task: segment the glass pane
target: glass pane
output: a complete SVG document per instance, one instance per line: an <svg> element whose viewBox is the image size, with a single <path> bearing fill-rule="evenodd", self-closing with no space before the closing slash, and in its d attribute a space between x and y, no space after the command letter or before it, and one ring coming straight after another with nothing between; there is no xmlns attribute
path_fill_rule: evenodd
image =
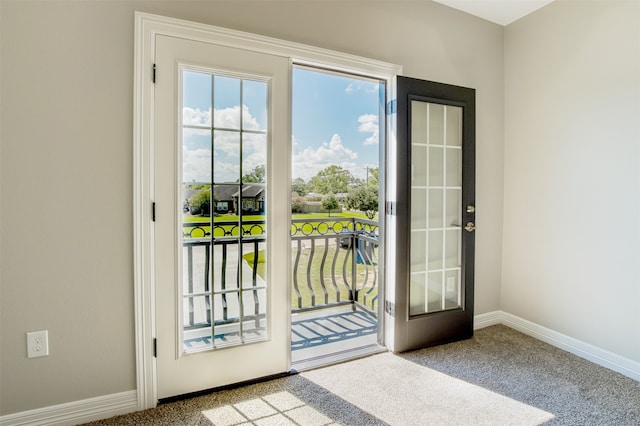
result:
<svg viewBox="0 0 640 426"><path fill-rule="evenodd" d="M242 85L243 107L242 130L267 131L267 122L268 118L267 109L267 91L268 87L266 82L253 81L249 80L243 80Z"/></svg>
<svg viewBox="0 0 640 426"><path fill-rule="evenodd" d="M211 130L205 129L183 128L182 135L182 175L184 183L209 183L211 180Z"/></svg>
<svg viewBox="0 0 640 426"><path fill-rule="evenodd" d="M429 219L429 227L430 229L443 227L443 190L439 189L429 189L429 203L428 207Z"/></svg>
<svg viewBox="0 0 640 426"><path fill-rule="evenodd" d="M267 146L267 138L266 134L261 134L243 133L242 160L243 183L255 182L266 183Z"/></svg>
<svg viewBox="0 0 640 426"><path fill-rule="evenodd" d="M211 75L207 73L196 72L192 71L183 71L183 125L203 126L209 128L211 127Z"/></svg>
<svg viewBox="0 0 640 426"><path fill-rule="evenodd" d="M234 289L238 289L238 246L237 239L231 239L227 238L216 238L220 240L220 243L214 245L213 264L213 268L214 291L217 292ZM228 233L232 233L237 234L237 222L228 221L216 222L216 227L223 226Z"/></svg>
<svg viewBox="0 0 640 426"><path fill-rule="evenodd" d="M227 183L237 182L240 178L240 133L232 131L223 131L215 130L213 134L214 136L214 182L218 183L229 182Z"/></svg>
<svg viewBox="0 0 640 426"><path fill-rule="evenodd" d="M411 186L427 186L427 150L426 146L412 145L411 162Z"/></svg>
<svg viewBox="0 0 640 426"><path fill-rule="evenodd" d="M460 266L460 229L450 230L445 231L445 268L451 268Z"/></svg>
<svg viewBox="0 0 640 426"><path fill-rule="evenodd" d="M214 117L213 124L215 128L232 129L240 129L241 118L240 111L240 79L221 76L214 76L214 81L213 86L214 94L213 98L214 102Z"/></svg>
<svg viewBox="0 0 640 426"><path fill-rule="evenodd" d="M447 146L461 146L462 136L462 108L458 107L450 106L446 106L446 142Z"/></svg>
<svg viewBox="0 0 640 426"><path fill-rule="evenodd" d="M235 212L235 203L233 195L238 191L238 185L232 184L224 184L220 185L214 185L214 193L213 210L216 215L223 215ZM231 229L225 220L225 222L218 220L214 225L214 237L223 237L233 235L229 232Z"/></svg>
<svg viewBox="0 0 640 426"><path fill-rule="evenodd" d="M431 103L432 104L428 104L429 110L429 144L434 145L444 145L444 105L435 104Z"/></svg>
<svg viewBox="0 0 640 426"><path fill-rule="evenodd" d="M445 226L447 227L460 226L461 220L461 190L457 189L450 190L446 190L446 215Z"/></svg>
<svg viewBox="0 0 640 426"><path fill-rule="evenodd" d="M461 150L457 149L446 149L446 185L450 187L460 187L462 182L461 154Z"/></svg>
<svg viewBox="0 0 640 426"><path fill-rule="evenodd" d="M428 301L427 312L433 312L438 311L442 309L442 301L443 297L442 292L442 272L432 272L428 274Z"/></svg>
<svg viewBox="0 0 640 426"><path fill-rule="evenodd" d="M435 270L443 268L443 231L429 231L428 236L429 240L428 245L428 264L429 270Z"/></svg>
<svg viewBox="0 0 640 426"><path fill-rule="evenodd" d="M243 338L245 342L249 342L253 340L263 340L266 336L266 314L267 298L266 287L243 292L243 305L244 309L243 314Z"/></svg>
<svg viewBox="0 0 640 426"><path fill-rule="evenodd" d="M428 103L413 100L411 103L411 138L412 144L427 144L427 115Z"/></svg>
<svg viewBox="0 0 640 426"><path fill-rule="evenodd" d="M207 322L210 318L210 295L190 296L186 294L183 303L183 324L187 329L197 325L206 326Z"/></svg>
<svg viewBox="0 0 640 426"><path fill-rule="evenodd" d="M427 233L423 231L411 231L411 237L410 268L410 272L419 272L426 270L425 260L426 262L426 239Z"/></svg>
<svg viewBox="0 0 640 426"><path fill-rule="evenodd" d="M425 273L410 274L410 310L409 314L412 316L421 314L426 312L426 288L427 286Z"/></svg>
<svg viewBox="0 0 640 426"><path fill-rule="evenodd" d="M242 196L240 201L238 201L244 215L252 215L258 213L258 209L264 199L264 191L262 185L254 185L248 184L243 186ZM243 229L242 235L246 237L249 230L243 221L242 227Z"/></svg>
<svg viewBox="0 0 640 426"><path fill-rule="evenodd" d="M460 278L460 269L456 269L454 270L450 270L445 272L445 309L453 309L461 307L460 300Z"/></svg>
<svg viewBox="0 0 640 426"><path fill-rule="evenodd" d="M213 347L213 341L212 343L210 328L206 327L191 329L186 329L184 332L184 344L183 348L185 352L192 352L197 351L208 350Z"/></svg>
<svg viewBox="0 0 640 426"><path fill-rule="evenodd" d="M444 150L441 148L429 148L429 159L428 164L429 186L444 186Z"/></svg>
<svg viewBox="0 0 640 426"><path fill-rule="evenodd" d="M426 215L425 213L427 209L427 189L412 189L411 194L411 229L414 230L422 229L426 229L427 226Z"/></svg>
<svg viewBox="0 0 640 426"><path fill-rule="evenodd" d="M243 284L243 289L253 289L265 287L267 282L265 280L266 274L267 254L265 250L265 242L252 242L243 244L243 261L245 266ZM249 225L245 224L245 233L254 236L265 235L264 224ZM260 309L252 313L263 312L266 305L262 304Z"/></svg>
<svg viewBox="0 0 640 426"><path fill-rule="evenodd" d="M183 305L183 318L185 326L193 326L200 323L206 322L207 315L210 315L210 299L206 299L201 296L191 297L195 294L202 294L210 289L210 256L209 245L194 245L187 245L183 247L183 256L186 266L182 271L183 277L182 282L185 307Z"/></svg>

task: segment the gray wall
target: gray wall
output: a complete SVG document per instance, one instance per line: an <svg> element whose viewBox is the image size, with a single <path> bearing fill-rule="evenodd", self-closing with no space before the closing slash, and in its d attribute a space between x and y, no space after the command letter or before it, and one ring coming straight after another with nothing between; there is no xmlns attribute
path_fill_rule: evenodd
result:
<svg viewBox="0 0 640 426"><path fill-rule="evenodd" d="M505 143L504 248L501 302L502 310L640 363L640 165L640 2L597 1L591 2L557 1L506 28L505 35L505 116L506 130Z"/></svg>
<svg viewBox="0 0 640 426"><path fill-rule="evenodd" d="M132 224L132 105L134 10L138 10L252 32L355 54L404 65L405 75L477 88L477 206L478 210L476 302L477 313L491 312L500 308L504 127L503 28L431 2L306 2L74 1L1 1L0 6L1 32L1 217L0 260L1 318L0 415L135 389ZM25 332L49 329L50 357L27 360Z"/></svg>

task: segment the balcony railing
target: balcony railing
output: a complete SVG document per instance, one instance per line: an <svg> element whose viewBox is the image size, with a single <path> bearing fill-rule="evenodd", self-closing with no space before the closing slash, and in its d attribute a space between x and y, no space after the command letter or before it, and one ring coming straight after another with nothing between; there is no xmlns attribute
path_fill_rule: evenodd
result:
<svg viewBox="0 0 640 426"><path fill-rule="evenodd" d="M298 312L347 304L355 304L375 316L377 311L378 291L378 222L356 218L345 218L335 219L328 218L311 220L303 219L292 219L291 231L293 271L292 312Z"/></svg>
<svg viewBox="0 0 640 426"><path fill-rule="evenodd" d="M183 280L184 313L183 323L185 331L210 328L212 323L218 327L242 323L239 329L260 331L266 314L266 282L263 276L266 229L264 221L243 221L242 226L237 222L215 221L212 227L210 222L184 222L183 227ZM349 304L356 306L375 317L378 309L378 222L357 218L326 218L322 219L295 219L291 221L291 235L293 275L292 298L292 312L296 313Z"/></svg>

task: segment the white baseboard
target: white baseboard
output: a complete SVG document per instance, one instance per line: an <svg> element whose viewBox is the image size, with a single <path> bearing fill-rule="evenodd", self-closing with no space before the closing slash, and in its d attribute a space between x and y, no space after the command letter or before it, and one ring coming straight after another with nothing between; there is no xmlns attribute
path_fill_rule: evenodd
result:
<svg viewBox="0 0 640 426"><path fill-rule="evenodd" d="M476 330L490 326L494 325L503 324L502 319L502 311L496 311L474 316L474 330Z"/></svg>
<svg viewBox="0 0 640 426"><path fill-rule="evenodd" d="M93 398L11 414L0 417L0 426L36 425L45 425L68 426L106 418L135 411L138 409L136 390Z"/></svg>
<svg viewBox="0 0 640 426"><path fill-rule="evenodd" d="M584 342L534 323L503 311L495 311L489 313L481 314L474 317L474 329L478 329L498 324L501 324L519 331L532 337L585 359L599 365L617 372L640 382L640 363Z"/></svg>

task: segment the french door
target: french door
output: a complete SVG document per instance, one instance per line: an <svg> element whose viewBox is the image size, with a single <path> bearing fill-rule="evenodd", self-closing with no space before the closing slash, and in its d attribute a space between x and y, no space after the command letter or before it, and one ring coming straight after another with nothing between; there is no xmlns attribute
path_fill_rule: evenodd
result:
<svg viewBox="0 0 640 426"><path fill-rule="evenodd" d="M137 80L140 109L136 137L140 153L136 167L139 218L136 218L137 276L137 323L143 332L137 334L139 367L144 369L144 380L139 381L150 407L156 400L290 371L290 212L291 60L302 50L275 40L258 40L252 35L246 48L237 48L239 35L213 28L226 43L219 44L201 36L203 26L139 14L137 25L143 50ZM470 89L398 77L396 108L390 107L389 114L396 112L396 129L390 128L385 148L388 168L380 171L387 193L384 262L386 282L379 292L386 315L379 314L379 325L385 328L385 344L395 352L470 337L473 329L474 189L474 133L475 93ZM333 57L334 68L345 70L359 63L358 74L380 79L393 87L392 76L401 73L398 66L339 55ZM316 65L332 56L312 49L306 53ZM147 336L155 337L156 359L148 363L149 345ZM153 400L146 384L148 377L154 386ZM154 84L146 78L153 64ZM150 199L154 208L144 207Z"/></svg>
<svg viewBox="0 0 640 426"><path fill-rule="evenodd" d="M155 308L157 395L160 399L289 371L289 239L289 168L285 159L289 158L289 62L287 58L164 35L156 35L155 52L153 186L154 200Z"/></svg>
<svg viewBox="0 0 640 426"><path fill-rule="evenodd" d="M390 346L397 352L468 338L473 335L474 277L475 201L475 90L466 88L403 77L397 77L397 147L394 166L397 174L395 191L397 204L388 217L396 237L392 243L394 269L390 277L395 283L389 293L387 310L390 315L392 331Z"/></svg>

